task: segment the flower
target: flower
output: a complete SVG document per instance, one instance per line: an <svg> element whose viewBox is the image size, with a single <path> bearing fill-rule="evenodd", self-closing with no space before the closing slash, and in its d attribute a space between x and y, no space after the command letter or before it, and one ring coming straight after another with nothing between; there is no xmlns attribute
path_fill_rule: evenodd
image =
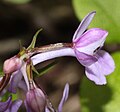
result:
<svg viewBox="0 0 120 112"><path fill-rule="evenodd" d="M45 46L39 47L35 47L35 44L37 35L40 31L40 30L37 32L33 38L33 40L30 45L27 49L23 48L20 51L17 55L9 59L4 62L4 68L3 68L5 75L1 81L0 86L0 90L2 91L9 81L12 74L17 71L21 72L25 80L28 90L29 90L29 79L27 79L31 77L26 73L27 66L29 68L31 65L31 69L35 71L37 73L34 67L35 65L44 61L58 57L65 56L73 56L77 58L80 63L84 66L85 66L85 72L87 77L94 82L99 85L106 84L106 80L105 75L107 75L113 72L115 67L114 62L111 56L106 52L102 50L101 49L106 39L106 37L108 34L108 32L99 28L93 28L85 32L86 29L92 20L96 12L94 11L90 13L82 20L82 21L75 32L73 36L72 43L62 43L52 44Z"/></svg>
<svg viewBox="0 0 120 112"><path fill-rule="evenodd" d="M82 33L86 30L86 26L87 27L94 16L95 12L91 12L93 13L88 14L83 20L76 31L73 37L73 48L75 52L77 58L82 65L84 65L86 70L85 71L86 75L89 79L93 81L97 84L99 85L106 84L106 80L105 75L107 75L113 72L115 67L114 62L111 56L105 51L101 50L101 48L103 45L105 41L106 37L108 34L108 32L104 30L97 28L93 28L89 30L84 33ZM85 24L85 21L89 21L87 22Z"/></svg>
<svg viewBox="0 0 120 112"><path fill-rule="evenodd" d="M104 44L105 41L108 34L109 33L105 30L98 28L93 28L86 31L85 31L88 26L92 20L96 12L94 11L90 13L82 20L82 21L75 32L73 36L72 43L62 43L52 44L40 47L35 47L35 44L37 35L40 31L40 30L36 33L30 45L27 49L23 48L19 50L21 51L16 55L9 59L8 59L4 62L3 71L5 75L4 76L0 78L0 90L1 94L4 94L4 89L8 84L8 90L13 93L16 93L16 89L19 87L23 89L24 90L26 94L26 98L25 102L27 110L36 112L40 111L41 112L45 111L46 112L55 111L53 107L47 97L41 89L37 87L33 80L33 76L32 71L33 71L38 74L38 73L34 66L37 64L50 59L63 56L71 56L76 57L81 64L85 67L85 72L87 77L91 80L95 82L96 84L101 85L106 84L106 80L105 76L113 72L115 67L114 61L113 60L109 53L101 49ZM3 106L1 111L12 111L15 107L15 111L17 111L22 103L21 100L17 100L12 103L11 97L10 96L6 102L0 102L0 106ZM62 112L63 103L64 104L68 97L69 90L69 86L70 85L66 84L63 94L63 96L58 107L58 112Z"/></svg>
<svg viewBox="0 0 120 112"><path fill-rule="evenodd" d="M17 92L17 88L19 88L26 92L27 90L27 86L24 80L22 80L23 76L21 71L19 70L13 73L9 84L8 87L9 92L11 92L15 94Z"/></svg>
<svg viewBox="0 0 120 112"><path fill-rule="evenodd" d="M113 72L115 67L114 62L111 56L106 52L102 50L101 49L105 41L106 37L108 34L108 32L99 28L93 28L85 32L86 29L92 20L96 12L94 11L90 13L83 19L78 28L75 32L73 36L72 43L61 43L53 44L37 48L38 47L34 48L36 40L36 36L39 32L40 30L36 33L30 45L27 49L23 48L16 56L5 61L4 66L4 71L5 75L3 78L3 79L0 84L2 90L9 81L10 80L10 76L14 73L13 72L17 71L21 72L25 80L28 89L29 91L29 79L27 78L31 77L26 73L27 66L29 69L30 65L32 68L30 69L35 70L34 65L44 61L58 57L65 56L73 56L77 58L80 63L84 66L85 66L85 72L87 77L94 82L99 85L106 84L106 80L105 75L107 75ZM9 66L9 67L6 66L10 65Z"/></svg>
<svg viewBox="0 0 120 112"><path fill-rule="evenodd" d="M45 110L46 102L46 98L44 94L41 89L39 89L35 84L33 80L30 84L30 91L29 89L26 95L26 103L27 105L30 109L31 110L34 112L44 112Z"/></svg>
<svg viewBox="0 0 120 112"><path fill-rule="evenodd" d="M26 97L25 103L27 111L29 110L31 112L52 112L50 111L54 112L55 110L52 105L48 98L47 97L40 88L38 88L34 82L33 80L30 84L30 90L27 92ZM63 92L63 96L58 107L58 111L57 109L58 112L62 112L62 110L63 106L66 101L68 97L69 91L69 86L70 85L66 84Z"/></svg>
<svg viewBox="0 0 120 112"><path fill-rule="evenodd" d="M10 96L6 102L0 102L0 112L17 112L22 103L22 100L16 100L12 102L12 96Z"/></svg>
<svg viewBox="0 0 120 112"><path fill-rule="evenodd" d="M72 42L71 44L67 43L63 43L54 44L53 47L56 46L62 46L58 49L59 48L53 50L41 53L41 49L39 47L40 51L38 49L39 54L32 56L31 59L33 63L33 65L35 65L41 62L58 57L65 56L73 56L77 58L80 63L84 66L85 66L85 72L87 77L91 80L95 82L96 84L101 85L106 84L106 80L105 75L107 75L113 72L115 67L114 61L113 60L111 56L105 51L101 50L101 48L103 45L106 39L106 37L108 34L108 32L99 28L93 28L85 32L86 29L92 20L96 12L94 11L90 13L83 19L78 28L75 32L73 36Z"/></svg>

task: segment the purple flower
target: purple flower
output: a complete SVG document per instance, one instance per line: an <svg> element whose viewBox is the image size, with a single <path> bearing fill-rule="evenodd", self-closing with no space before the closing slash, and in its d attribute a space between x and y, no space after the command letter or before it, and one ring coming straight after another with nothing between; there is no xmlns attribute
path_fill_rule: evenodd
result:
<svg viewBox="0 0 120 112"><path fill-rule="evenodd" d="M22 100L16 100L12 102L12 96L10 96L6 102L0 102L0 112L17 112L22 103Z"/></svg>
<svg viewBox="0 0 120 112"><path fill-rule="evenodd" d="M31 57L31 59L33 63L33 65L35 65L41 62L58 57L63 56L73 56L77 58L80 63L84 66L85 66L85 72L88 78L96 83L96 84L101 85L106 84L106 80L105 75L107 75L113 72L115 67L114 62L111 56L106 52L102 50L101 49L106 39L106 37L108 34L108 32L99 28L93 28L85 32L86 29L92 20L96 12L94 11L90 13L83 19L75 33L73 37L73 42L71 45L62 43L54 44L53 47L57 45L57 49L41 53L38 54ZM58 49L58 46L60 46L62 47Z"/></svg>
<svg viewBox="0 0 120 112"><path fill-rule="evenodd" d="M86 31L85 31L88 26L92 20L96 12L94 11L90 13L83 19L75 33L72 40L72 43L63 43L51 44L46 46L38 47L34 47L35 45L36 39L36 35L40 32L38 31L34 37L32 42L28 48L26 50L25 48L21 49L19 53L11 58L6 60L4 63L3 70L5 75L4 76L0 78L0 88L1 94L5 94L3 90L9 82L8 89L11 93L16 93L16 89L19 87L23 89L24 90L26 94L26 98L25 102L27 109L28 112L34 111L35 112L39 112L37 111L44 112L42 111L48 112L55 111L47 97L41 89L36 86L33 80L33 76L32 71L38 73L34 67L35 65L44 61L58 57L65 56L71 56L76 57L81 64L85 67L85 72L87 77L91 80L95 82L96 84L101 85L106 84L106 80L105 76L108 75L114 71L115 65L113 60L111 56L106 51L102 50L101 49L104 44L105 41L108 34L108 32L99 28L93 28ZM0 102L1 110L7 112L11 111L15 108L14 112L18 112L17 111L22 103L20 99L13 102L12 101L10 96L6 102ZM58 112L62 112L63 103L64 104L68 97L69 90L69 86L70 85L66 84L63 94L63 96L58 107Z"/></svg>
<svg viewBox="0 0 120 112"><path fill-rule="evenodd" d="M50 111L55 112L55 110L52 105L48 98L47 97L40 88L38 88L35 84L33 80L30 84L30 90L27 92L26 97L25 104L27 111L28 112L52 112ZM66 84L63 92L63 96L58 107L58 111L57 109L58 112L62 112L62 110L63 106L66 101L68 97L69 91L69 86L70 85Z"/></svg>
<svg viewBox="0 0 120 112"><path fill-rule="evenodd" d="M73 48L75 52L77 58L81 64L85 66L85 72L88 78L93 81L97 84L99 85L106 84L106 80L105 75L107 75L113 72L115 67L114 62L111 56L105 51L101 50L101 48L103 45L105 41L106 37L108 34L108 32L104 30L97 28L93 28L89 30L84 33L83 33L86 29L90 22L94 16L95 12L91 12L93 13L88 14L81 23L75 33L73 37ZM87 22L85 24L85 21L89 21Z"/></svg>
<svg viewBox="0 0 120 112"><path fill-rule="evenodd" d="M101 51L101 47L102 47L106 39L106 37L108 34L108 32L99 28L93 28L85 32L86 29L92 20L96 12L94 11L90 13L83 19L75 33L73 37L72 43L60 43L48 45L47 46L37 47L35 49L36 35L40 32L38 31L34 37L32 42L28 48L27 49L23 49L15 56L5 61L4 66L4 71L5 75L2 80L0 86L1 87L0 90L2 90L9 81L10 80L10 76L14 74L14 72L19 71L18 74L21 72L24 78L25 82L27 86L27 90L29 90L29 77L27 73L26 72L28 66L30 65L29 62L32 63L32 70L35 70L33 66L44 61L58 57L65 56L73 56L77 58L80 63L84 66L85 66L85 72L88 78L93 81L97 84L99 85L106 84L106 80L105 75L107 75L113 72L115 67L114 62L112 58L107 52L103 51ZM19 82L19 79L18 81L15 82ZM14 85L14 84L15 83L11 84ZM20 79L21 80L22 76ZM22 84L21 82L20 85Z"/></svg>
<svg viewBox="0 0 120 112"><path fill-rule="evenodd" d="M45 110L46 102L46 98L44 94L41 89L39 89L35 84L33 80L30 84L30 91L29 89L26 95L26 103L28 107L27 106L27 110L29 107L29 111L30 110L33 112L44 112Z"/></svg>

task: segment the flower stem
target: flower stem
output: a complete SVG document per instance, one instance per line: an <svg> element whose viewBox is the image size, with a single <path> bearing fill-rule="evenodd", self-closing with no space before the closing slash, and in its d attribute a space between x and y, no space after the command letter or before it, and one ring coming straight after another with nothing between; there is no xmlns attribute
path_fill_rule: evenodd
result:
<svg viewBox="0 0 120 112"><path fill-rule="evenodd" d="M52 44L39 47L34 48L31 50L27 52L31 53L31 55L38 53L41 53L50 51L57 50L65 48L70 48L74 45L71 43L55 43L57 44Z"/></svg>
<svg viewBox="0 0 120 112"><path fill-rule="evenodd" d="M31 59L33 63L33 65L35 65L41 62L51 59L63 56L74 56L75 58L75 53L73 48L71 48L71 43L68 48L68 45L67 47L63 46L65 47L62 46L58 48L59 47L49 47L51 46L45 48L51 48L49 49L44 50L44 53L43 50L41 50L41 47L40 50L37 50L37 52L38 52L40 53L36 53L36 55L32 56ZM39 52L39 51L43 51L41 52Z"/></svg>

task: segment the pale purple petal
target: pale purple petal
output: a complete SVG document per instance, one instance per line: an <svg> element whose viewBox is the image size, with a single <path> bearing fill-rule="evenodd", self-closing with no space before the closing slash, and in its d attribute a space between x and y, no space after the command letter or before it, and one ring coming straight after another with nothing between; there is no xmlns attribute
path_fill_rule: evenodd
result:
<svg viewBox="0 0 120 112"><path fill-rule="evenodd" d="M27 63L24 63L22 67L21 66L21 71L22 73L27 86L28 91L30 87L29 88L29 83L26 71L26 67Z"/></svg>
<svg viewBox="0 0 120 112"><path fill-rule="evenodd" d="M87 28L91 22L96 12L94 11L90 13L81 21L81 22L76 31L73 37L73 42L76 42L79 37L80 39L80 37Z"/></svg>
<svg viewBox="0 0 120 112"><path fill-rule="evenodd" d="M86 71L86 76L91 80L95 82L96 84L101 85L106 84L106 80L105 75L107 75L113 72L115 68L115 65L113 60L111 56L106 52L102 50L98 50L95 55L98 60L98 61L91 65L87 67L86 66L86 70L85 73Z"/></svg>
<svg viewBox="0 0 120 112"><path fill-rule="evenodd" d="M100 85L106 84L106 79L103 73L102 72L100 65L99 66L98 62L95 63L88 67L87 66L85 70L86 76L89 78L87 79L91 79L90 80L95 82L95 84Z"/></svg>
<svg viewBox="0 0 120 112"><path fill-rule="evenodd" d="M14 73L12 78L10 82L11 82L9 86L8 90L13 93L16 93L18 85L22 78L22 74L21 71L17 70L19 71L17 71Z"/></svg>
<svg viewBox="0 0 120 112"><path fill-rule="evenodd" d="M86 46L95 42L102 39L103 37L105 39L108 34L109 33L105 30L98 28L94 28L87 30L81 37L81 39L80 37L78 41L77 39L77 44L76 45L80 47ZM75 43L76 43L76 42L75 41Z"/></svg>
<svg viewBox="0 0 120 112"><path fill-rule="evenodd" d="M110 54L103 50L99 50L96 55L98 59L98 63L100 64L102 72L104 75L107 75L113 72L115 68L115 64L113 59L110 55Z"/></svg>
<svg viewBox="0 0 120 112"><path fill-rule="evenodd" d="M24 80L21 80L18 85L19 88L26 92L27 92L27 86Z"/></svg>
<svg viewBox="0 0 120 112"><path fill-rule="evenodd" d="M75 52L76 56L76 57L81 64L85 66L89 66L97 61L97 58L93 56L85 54L85 53L80 52L76 50Z"/></svg>
<svg viewBox="0 0 120 112"><path fill-rule="evenodd" d="M22 103L22 100L15 100L11 105L10 109L11 111L9 112L18 112L18 110L20 107Z"/></svg>
<svg viewBox="0 0 120 112"><path fill-rule="evenodd" d="M46 106L45 111L46 112L50 112L50 111Z"/></svg>
<svg viewBox="0 0 120 112"><path fill-rule="evenodd" d="M67 99L69 94L69 86L68 82L65 86L63 93L63 96L58 107L58 112L62 112L62 110L63 106Z"/></svg>
<svg viewBox="0 0 120 112"><path fill-rule="evenodd" d="M85 32L81 37L81 38L78 39L74 44L74 49L79 51L80 52L87 53L85 54L93 55L94 51L99 47L102 47L106 38L106 37L108 34L108 32L104 30L98 28L95 28L91 29Z"/></svg>
<svg viewBox="0 0 120 112"><path fill-rule="evenodd" d="M6 102L0 102L0 112L5 112L9 107L12 101L12 97L10 96Z"/></svg>

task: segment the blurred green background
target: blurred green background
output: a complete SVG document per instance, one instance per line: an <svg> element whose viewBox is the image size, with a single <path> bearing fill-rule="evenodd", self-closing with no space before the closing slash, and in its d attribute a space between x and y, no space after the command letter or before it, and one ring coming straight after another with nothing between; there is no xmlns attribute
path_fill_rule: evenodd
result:
<svg viewBox="0 0 120 112"><path fill-rule="evenodd" d="M119 87L120 79L120 22L120 0L50 0L1 0L0 3L0 58L1 72L2 70L2 65L5 59L9 58L19 52L19 39L26 48L31 41L33 36L38 29L43 28L43 30L38 36L36 46L39 46L53 43L64 42L71 42L74 33L80 22L85 15L94 10L97 12L95 17L89 27L89 28L94 27L98 27L107 30L109 34L103 49L107 50L113 56L116 65L116 69L114 73L107 77L107 81L108 81L107 85L101 86L97 86L92 82L87 79L84 73L84 67L81 66L75 58L69 57L56 58L57 63L54 68L41 77L34 78L39 84L43 90L45 90L52 102L56 108L62 95L62 91L66 82L70 83L70 95L68 101L64 107L63 112L120 112L119 106L120 104L120 91ZM55 60L50 60L35 67L40 68L45 66L54 61Z"/></svg>

